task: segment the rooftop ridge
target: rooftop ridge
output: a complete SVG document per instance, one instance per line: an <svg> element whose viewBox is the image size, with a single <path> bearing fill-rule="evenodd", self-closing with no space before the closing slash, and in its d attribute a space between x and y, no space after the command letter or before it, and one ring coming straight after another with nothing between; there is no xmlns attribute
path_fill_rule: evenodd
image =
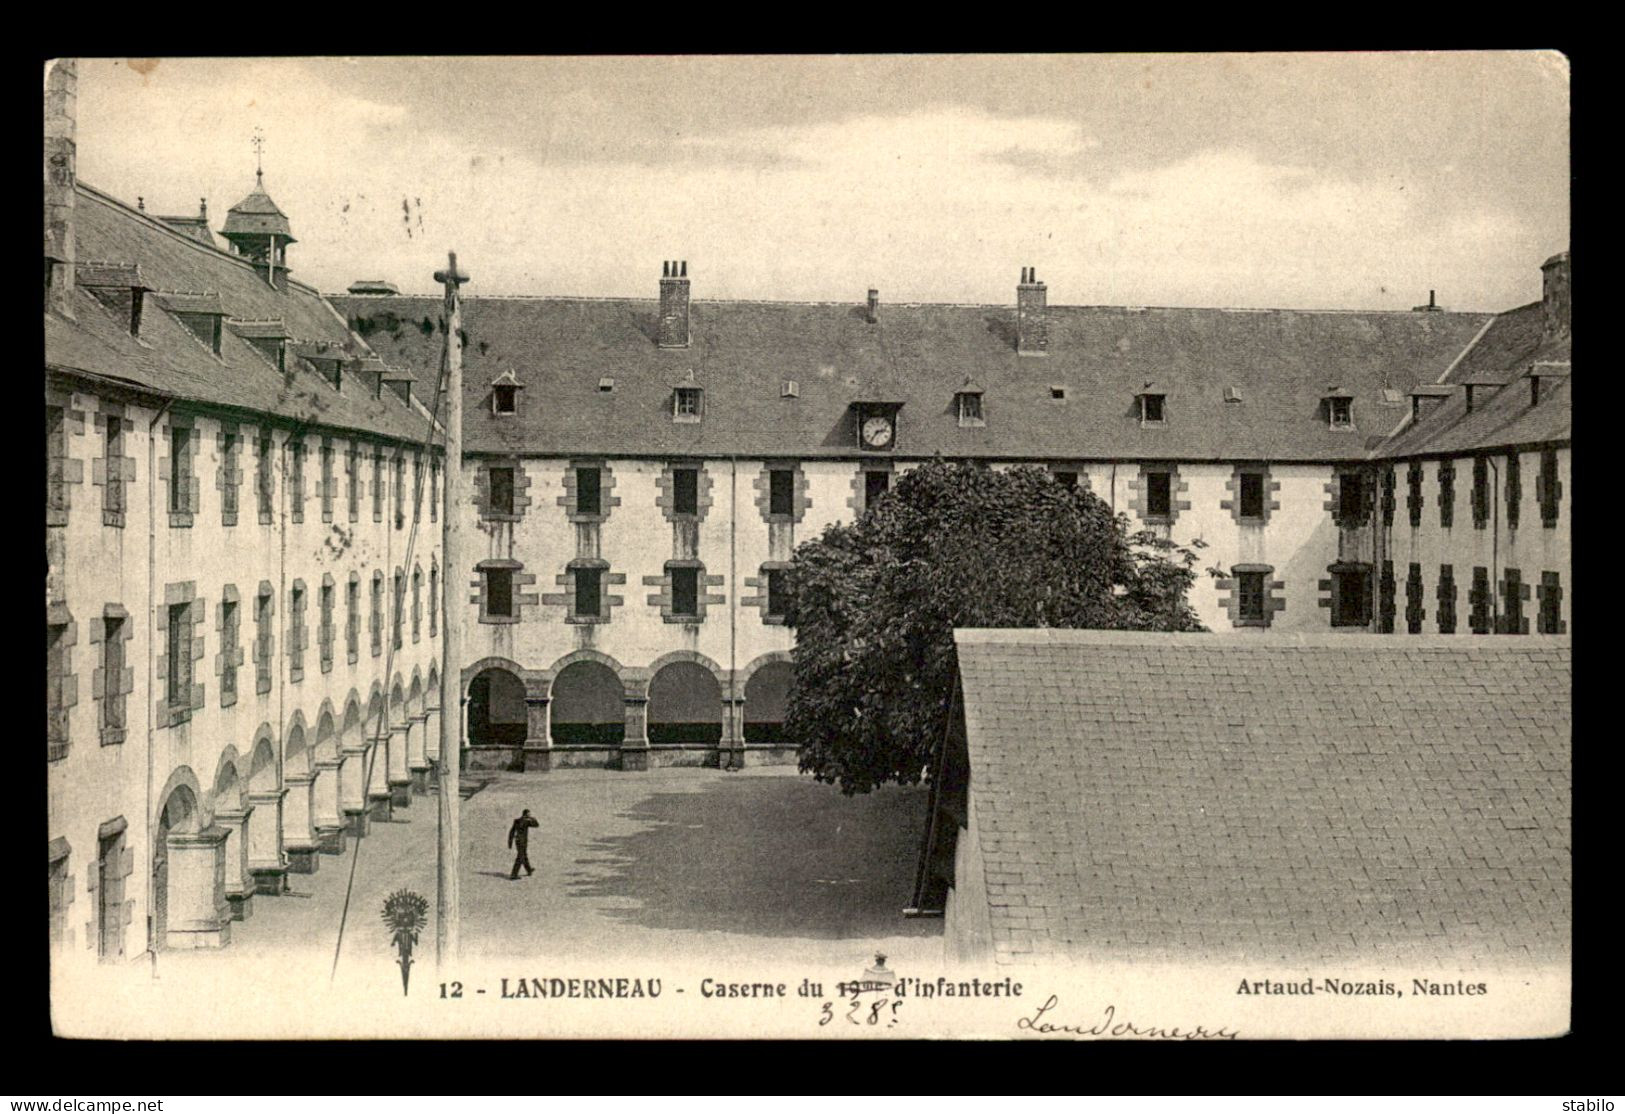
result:
<svg viewBox="0 0 1625 1114"><path fill-rule="evenodd" d="M1385 315L1421 319L1413 310L1389 309L1307 309L1287 307L1161 306L1124 305L1084 303L1049 303L1048 310L1099 310L1132 313L1159 312L1265 314ZM462 302L494 301L562 302L599 304L632 302L658 305L658 297L636 296L541 294L482 294L461 294ZM862 301L831 300L694 298L691 305L817 307L863 307ZM982 303L907 301L894 301L886 304L893 308L933 308L1012 311L1015 303ZM360 295L347 292L320 294L325 299L362 299L381 303L387 300L443 301L442 294ZM1427 315L1430 319L1442 315L1461 317L1495 317L1506 311L1450 309Z"/></svg>
<svg viewBox="0 0 1625 1114"><path fill-rule="evenodd" d="M80 179L76 179L74 187L89 194L95 199L121 210L125 215L139 219L149 227L188 245L195 249L209 253L245 269L258 276L261 271L252 262L235 255L213 243L206 243L171 226L162 219L141 209L135 208L114 196ZM290 288L294 287L320 298L326 297L316 288L285 273L284 277Z"/></svg>
<svg viewBox="0 0 1625 1114"><path fill-rule="evenodd" d="M1279 649L1288 647L1362 650L1377 653L1392 653L1397 649L1449 649L1455 651L1527 653L1545 650L1568 650L1572 648L1570 635L1543 635L1537 638L1512 639L1438 634L1408 635L1397 645L1393 635L1364 632L1341 633L1260 631L1231 633L1193 632L1123 631L1073 628L954 628L955 644L963 646L1003 645L1122 646L1175 646L1197 650L1205 647Z"/></svg>

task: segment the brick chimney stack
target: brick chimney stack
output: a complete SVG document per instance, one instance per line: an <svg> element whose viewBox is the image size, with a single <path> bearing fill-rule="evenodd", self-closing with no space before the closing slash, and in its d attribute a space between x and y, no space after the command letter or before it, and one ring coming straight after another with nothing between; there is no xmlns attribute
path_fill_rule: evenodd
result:
<svg viewBox="0 0 1625 1114"><path fill-rule="evenodd" d="M868 323L873 324L878 321L879 289L870 288L867 294L867 310L866 319Z"/></svg>
<svg viewBox="0 0 1625 1114"><path fill-rule="evenodd" d="M1047 355L1048 344L1047 327L1047 287L1036 279L1036 267L1024 267L1017 291L1017 354L1038 356Z"/></svg>
<svg viewBox="0 0 1625 1114"><path fill-rule="evenodd" d="M1571 288L1570 255L1566 250L1555 255L1542 264L1543 282L1542 310L1543 322L1543 340L1565 339L1571 336Z"/></svg>
<svg viewBox="0 0 1625 1114"><path fill-rule="evenodd" d="M657 344L660 348L686 348L690 342L690 286L685 261L665 261L660 286Z"/></svg>
<svg viewBox="0 0 1625 1114"><path fill-rule="evenodd" d="M74 59L58 59L49 63L46 76L44 114L44 252L47 269L47 303L50 310L72 318L76 258L74 224L76 172L76 65Z"/></svg>

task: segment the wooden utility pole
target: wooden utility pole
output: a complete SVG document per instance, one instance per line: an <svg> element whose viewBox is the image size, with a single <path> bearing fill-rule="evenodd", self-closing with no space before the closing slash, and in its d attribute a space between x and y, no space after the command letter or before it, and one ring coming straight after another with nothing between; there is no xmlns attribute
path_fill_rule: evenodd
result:
<svg viewBox="0 0 1625 1114"><path fill-rule="evenodd" d="M444 285L445 351L445 458L442 616L441 729L438 777L438 815L436 959L442 965L457 962L460 954L460 762L462 723L461 647L462 593L458 586L463 582L465 565L462 548L461 463L463 391L462 386L462 335L459 287L469 279L458 271L455 252L449 253L447 270L434 273L435 281Z"/></svg>

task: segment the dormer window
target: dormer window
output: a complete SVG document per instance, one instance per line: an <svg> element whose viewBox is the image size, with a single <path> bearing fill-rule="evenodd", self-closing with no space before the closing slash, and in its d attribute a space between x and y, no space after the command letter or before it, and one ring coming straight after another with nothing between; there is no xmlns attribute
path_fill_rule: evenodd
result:
<svg viewBox="0 0 1625 1114"><path fill-rule="evenodd" d="M1051 385L1049 389L1050 393L1050 399L1053 401L1064 402L1067 397L1067 388L1063 385Z"/></svg>
<svg viewBox="0 0 1625 1114"><path fill-rule="evenodd" d="M523 389L523 384L518 381L511 369L496 378L492 383L492 410L494 415L512 415L517 413L518 390Z"/></svg>
<svg viewBox="0 0 1625 1114"><path fill-rule="evenodd" d="M614 378L606 376L599 379L598 389L600 393L608 393L613 391L614 387Z"/></svg>
<svg viewBox="0 0 1625 1114"><path fill-rule="evenodd" d="M702 402L702 390L697 387L679 387L674 389L673 408L673 419L677 422L696 423L701 420Z"/></svg>
<svg viewBox="0 0 1625 1114"><path fill-rule="evenodd" d="M1138 397L1140 409L1140 419L1142 426L1166 424L1165 407L1166 394L1159 392L1147 392L1141 393Z"/></svg>
<svg viewBox="0 0 1625 1114"><path fill-rule="evenodd" d="M983 426L985 422L983 417L982 392L980 388L967 383L956 395L958 423L961 427Z"/></svg>
<svg viewBox="0 0 1625 1114"><path fill-rule="evenodd" d="M1326 392L1323 398L1326 406L1329 428L1333 430L1351 430L1355 429L1353 417L1353 393L1338 386Z"/></svg>
<svg viewBox="0 0 1625 1114"><path fill-rule="evenodd" d="M1223 398L1226 403L1239 403L1242 399L1240 388L1233 386L1224 387Z"/></svg>
<svg viewBox="0 0 1625 1114"><path fill-rule="evenodd" d="M799 397L799 385L797 381L793 380L784 380L781 385L781 398L795 398Z"/></svg>

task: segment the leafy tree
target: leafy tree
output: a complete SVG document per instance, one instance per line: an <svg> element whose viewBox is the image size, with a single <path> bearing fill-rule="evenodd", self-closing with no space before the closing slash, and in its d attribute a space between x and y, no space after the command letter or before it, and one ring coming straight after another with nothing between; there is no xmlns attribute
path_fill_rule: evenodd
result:
<svg viewBox="0 0 1625 1114"><path fill-rule="evenodd" d="M791 575L790 622L798 635L784 731L800 748L800 769L853 795L892 781L911 785L921 780L946 729L955 677L954 627L1041 627L1198 631L1203 629L1185 597L1194 579L1195 554L1146 532L1130 534L1129 521L1088 491L1068 489L1039 467L1020 467L1005 471L935 460L910 472L853 525L835 524L796 550Z"/></svg>

